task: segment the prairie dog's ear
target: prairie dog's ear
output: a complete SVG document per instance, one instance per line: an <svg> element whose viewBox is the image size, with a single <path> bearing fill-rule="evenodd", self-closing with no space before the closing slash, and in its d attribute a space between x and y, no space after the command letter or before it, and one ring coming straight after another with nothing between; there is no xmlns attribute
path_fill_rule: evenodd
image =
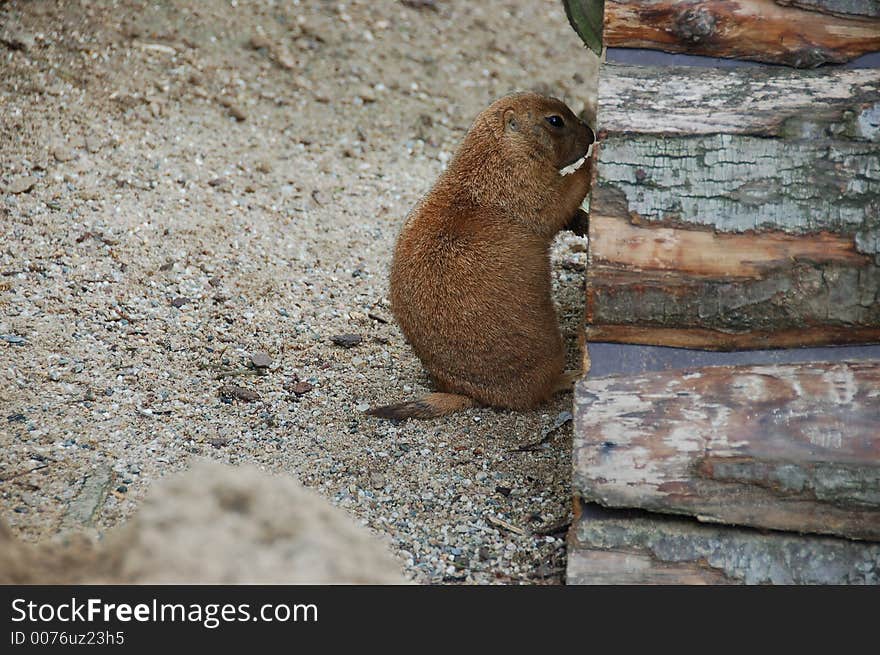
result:
<svg viewBox="0 0 880 655"><path fill-rule="evenodd" d="M518 131L519 127L515 111L511 108L507 108L504 113L504 127L505 131Z"/></svg>

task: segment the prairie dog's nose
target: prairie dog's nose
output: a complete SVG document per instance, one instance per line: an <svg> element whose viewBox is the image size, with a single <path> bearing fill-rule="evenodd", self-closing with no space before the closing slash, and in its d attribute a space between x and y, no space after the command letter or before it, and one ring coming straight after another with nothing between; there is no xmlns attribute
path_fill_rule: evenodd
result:
<svg viewBox="0 0 880 655"><path fill-rule="evenodd" d="M580 122L582 126L586 129L588 138L588 142L591 144L595 142L595 133L591 127L585 122L581 120Z"/></svg>

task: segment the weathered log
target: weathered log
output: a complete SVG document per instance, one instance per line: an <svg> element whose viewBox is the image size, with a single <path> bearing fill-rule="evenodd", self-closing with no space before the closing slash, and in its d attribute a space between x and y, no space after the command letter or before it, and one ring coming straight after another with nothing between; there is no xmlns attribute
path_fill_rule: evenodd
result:
<svg viewBox="0 0 880 655"><path fill-rule="evenodd" d="M880 11L872 0L685 0L606 0L604 38L606 47L650 48L671 52L748 59L810 69L826 63L843 63L866 53L880 50Z"/></svg>
<svg viewBox="0 0 880 655"><path fill-rule="evenodd" d="M660 516L638 511L605 509L594 504L575 502L575 515L568 542L567 584L880 584L880 544L860 542L831 537L808 536L725 526L710 526L686 519Z"/></svg>
<svg viewBox="0 0 880 655"><path fill-rule="evenodd" d="M876 105L880 100L880 72L874 69L799 71L766 67L735 69L720 69L701 67L657 67L629 66L610 63L602 66L599 83L600 128L615 136L621 133L652 135L700 135L725 134L810 139L834 136L846 140L877 142L880 137L880 119Z"/></svg>
<svg viewBox="0 0 880 655"><path fill-rule="evenodd" d="M586 339L714 349L766 348L880 341L880 70L838 70L824 73L745 69L651 68L605 65L599 78L600 138L590 216L590 264L587 272Z"/></svg>
<svg viewBox="0 0 880 655"><path fill-rule="evenodd" d="M588 373L593 378L615 375L638 375L653 371L678 370L711 366L731 366L810 363L815 362L840 362L854 360L871 360L880 361L880 345L836 346L757 350L741 350L724 352L668 347L594 342L589 345L590 367Z"/></svg>
<svg viewBox="0 0 880 655"><path fill-rule="evenodd" d="M574 489L581 498L613 507L634 507L658 512L693 515L701 521L880 540L880 362L839 363L702 368L683 373L674 371L629 377L600 378L579 383L575 391Z"/></svg>

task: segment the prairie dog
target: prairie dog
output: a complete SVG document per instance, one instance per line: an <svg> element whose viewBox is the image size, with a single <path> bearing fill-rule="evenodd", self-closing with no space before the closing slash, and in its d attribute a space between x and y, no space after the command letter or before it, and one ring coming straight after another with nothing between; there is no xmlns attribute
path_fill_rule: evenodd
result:
<svg viewBox="0 0 880 655"><path fill-rule="evenodd" d="M390 277L391 309L406 338L428 372L437 391L413 401L372 408L367 413L384 418L432 418L477 405L523 410L536 407L572 381L564 371L564 348L551 295L550 245L555 235L574 218L590 186L589 150L596 136L561 100L530 93L518 93L499 99L478 115L456 154L427 195L411 210L397 239Z"/></svg>

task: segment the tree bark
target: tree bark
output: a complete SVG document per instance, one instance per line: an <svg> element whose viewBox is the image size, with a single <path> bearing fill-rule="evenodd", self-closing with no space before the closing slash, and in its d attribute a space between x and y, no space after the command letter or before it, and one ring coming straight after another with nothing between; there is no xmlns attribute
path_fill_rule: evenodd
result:
<svg viewBox="0 0 880 655"><path fill-rule="evenodd" d="M845 363L701 368L684 373L675 371L628 377L595 379L580 383L575 391L574 488L579 497L611 507L630 507L665 513L692 515L702 521L793 531L831 534L858 539L880 540L880 362L851 362Z"/></svg>
<svg viewBox="0 0 880 655"><path fill-rule="evenodd" d="M605 4L605 21L604 38L606 47L649 48L671 52L746 59L810 69L826 63L843 63L866 53L880 50L880 10L875 2L868 0L734 0L607 0Z"/></svg>
<svg viewBox="0 0 880 655"><path fill-rule="evenodd" d="M600 77L600 138L590 216L590 263L587 274L586 339L713 349L767 348L880 341L880 70L841 70L819 73L745 69L723 71L688 68L649 68L606 65Z"/></svg>
<svg viewBox="0 0 880 655"><path fill-rule="evenodd" d="M575 501L575 516L568 540L567 584L847 584L880 584L880 544L857 542L838 538L797 535L777 532L766 533L752 529L704 525L688 519L651 515L646 512L606 509L593 504Z"/></svg>

